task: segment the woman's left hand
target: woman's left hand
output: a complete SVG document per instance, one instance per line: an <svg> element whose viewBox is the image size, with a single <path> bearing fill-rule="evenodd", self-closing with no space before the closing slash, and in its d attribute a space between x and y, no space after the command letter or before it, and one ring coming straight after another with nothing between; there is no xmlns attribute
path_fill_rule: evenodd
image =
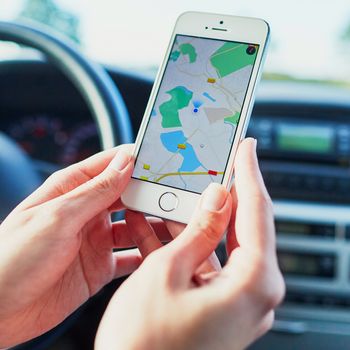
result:
<svg viewBox="0 0 350 350"><path fill-rule="evenodd" d="M133 161L131 155L132 145L115 148L98 154L88 159L53 174L42 186L10 213L0 227L0 348L9 347L40 335L58 324L111 280L134 271L142 260L137 250L128 250L113 254L113 248L122 248L134 246L133 242L122 230L118 230L118 224L111 223L110 212L120 208L119 197L130 179L133 168Z"/></svg>

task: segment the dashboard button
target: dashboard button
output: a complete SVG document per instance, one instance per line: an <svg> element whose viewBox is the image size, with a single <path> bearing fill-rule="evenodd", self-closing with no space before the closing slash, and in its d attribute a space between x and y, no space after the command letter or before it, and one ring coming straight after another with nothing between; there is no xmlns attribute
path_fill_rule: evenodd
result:
<svg viewBox="0 0 350 350"><path fill-rule="evenodd" d="M174 193L170 192L165 192L159 199L159 205L162 210L168 212L172 211L177 208L178 204L178 198Z"/></svg>

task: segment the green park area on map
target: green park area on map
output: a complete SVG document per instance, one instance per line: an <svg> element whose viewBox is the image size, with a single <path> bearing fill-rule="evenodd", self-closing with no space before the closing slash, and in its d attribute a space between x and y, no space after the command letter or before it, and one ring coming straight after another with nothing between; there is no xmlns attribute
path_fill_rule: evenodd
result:
<svg viewBox="0 0 350 350"><path fill-rule="evenodd" d="M222 78L236 71L249 65L254 65L255 55L250 55L246 53L247 45L242 44L238 43L227 42L222 46L210 57L210 61L212 65L216 70L219 77Z"/></svg>
<svg viewBox="0 0 350 350"><path fill-rule="evenodd" d="M197 58L197 54L194 46L188 43L184 43L179 46L179 50L177 50L173 51L170 55L170 60L176 62L180 55L188 55L189 63L193 63L195 62Z"/></svg>
<svg viewBox="0 0 350 350"><path fill-rule="evenodd" d="M238 112L237 111L234 115L224 118L224 121L230 123L234 125L237 125L240 117L240 113Z"/></svg>
<svg viewBox="0 0 350 350"><path fill-rule="evenodd" d="M192 45L188 43L183 43L185 44L181 44L179 48L181 53L184 55L188 55L189 57L189 61L190 63L194 63L196 61L197 55L196 51L193 45Z"/></svg>
<svg viewBox="0 0 350 350"><path fill-rule="evenodd" d="M178 86L166 92L172 97L170 99L159 106L159 110L162 117L162 127L164 128L181 127L182 125L179 116L178 110L187 107L193 96L193 92L187 89L183 86Z"/></svg>

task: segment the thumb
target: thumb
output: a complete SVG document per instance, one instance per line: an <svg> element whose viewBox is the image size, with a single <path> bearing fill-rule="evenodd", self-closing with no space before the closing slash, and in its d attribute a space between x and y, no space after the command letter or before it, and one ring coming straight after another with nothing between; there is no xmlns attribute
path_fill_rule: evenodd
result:
<svg viewBox="0 0 350 350"><path fill-rule="evenodd" d="M130 179L132 173L133 167L132 157L130 153L120 150L115 156L110 163L101 173L69 192L55 199L60 202L59 205L65 206L65 211L78 222L87 222L102 211L108 208L116 201L117 201L127 185Z"/></svg>
<svg viewBox="0 0 350 350"><path fill-rule="evenodd" d="M228 224L231 213L232 202L231 197L227 191L223 186L213 182L203 193L200 199L194 214L183 233L165 247L167 257L175 264L174 268L176 271L175 275L182 280L179 282L188 283L197 269L210 255L216 248L223 236Z"/></svg>

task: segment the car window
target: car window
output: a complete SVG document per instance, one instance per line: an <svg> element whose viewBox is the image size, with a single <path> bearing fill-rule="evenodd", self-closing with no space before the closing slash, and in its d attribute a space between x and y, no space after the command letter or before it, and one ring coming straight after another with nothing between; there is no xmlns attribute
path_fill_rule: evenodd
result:
<svg viewBox="0 0 350 350"><path fill-rule="evenodd" d="M272 38L270 50L266 65L264 77L269 79L288 80L324 81L350 86L350 9L348 0L318 1L311 0L293 1L266 0L261 2L250 0L223 0L219 1L205 0L188 2L188 0L166 1L159 0L147 1L126 1L104 0L97 1L41 0L0 0L0 19L31 18L49 25L63 32L77 42L90 57L100 62L154 74L162 58L176 18L182 12L192 10L261 17L270 23L272 31ZM15 51L14 47L0 49L0 57Z"/></svg>

